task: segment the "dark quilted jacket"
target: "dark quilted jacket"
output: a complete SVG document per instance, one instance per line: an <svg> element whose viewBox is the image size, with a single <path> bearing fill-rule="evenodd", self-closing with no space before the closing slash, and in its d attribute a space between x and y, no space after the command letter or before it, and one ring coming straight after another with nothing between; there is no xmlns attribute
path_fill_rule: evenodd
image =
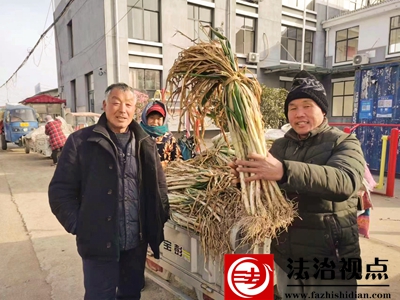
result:
<svg viewBox="0 0 400 300"><path fill-rule="evenodd" d="M310 262L311 276L315 257L321 262L326 258L335 262L338 274L341 259L360 258L360 252L357 222L357 192L362 184L365 163L359 142L356 137L345 133L336 128L330 127L325 120L320 127L312 131L307 139L299 140L297 135L292 128L284 137L274 142L270 150L271 154L283 163L286 171L285 182L279 185L285 191L288 197L298 203L298 210L300 217L296 219L289 229L272 242L271 248L277 264L289 274L288 259L296 260L303 259Z"/></svg>
<svg viewBox="0 0 400 300"><path fill-rule="evenodd" d="M139 243L139 197L138 174L138 170L137 157L135 149L135 138L133 137L128 143L126 147L126 154L120 146L118 142L111 136L117 147L119 152L118 159L118 194L119 232L120 246L122 250L128 250L136 247Z"/></svg>
<svg viewBox="0 0 400 300"><path fill-rule="evenodd" d="M59 162L49 186L49 200L52 211L63 226L67 231L77 236L78 253L84 258L94 258L102 260L118 260L120 251L118 221L118 170L115 146L111 143L106 127L106 119L104 113L96 125L79 130L70 135L63 149ZM139 239L148 243L151 247L155 257L159 258L159 245L164 240L163 227L169 215L169 207L165 177L158 154L156 145L152 138L146 134L136 122L132 121L129 128L134 134L136 140L135 147L138 165L139 203Z"/></svg>

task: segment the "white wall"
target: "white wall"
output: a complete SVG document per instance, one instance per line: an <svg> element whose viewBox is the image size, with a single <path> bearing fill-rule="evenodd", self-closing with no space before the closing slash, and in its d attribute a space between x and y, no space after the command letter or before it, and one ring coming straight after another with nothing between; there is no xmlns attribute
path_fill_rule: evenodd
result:
<svg viewBox="0 0 400 300"><path fill-rule="evenodd" d="M263 76L261 68L268 66L278 65L280 64L281 46L281 37L282 5L276 5L277 0L266 0L259 3L259 17L257 23L257 39L258 53L260 53L260 62L258 65L259 69L258 76Z"/></svg>
<svg viewBox="0 0 400 300"><path fill-rule="evenodd" d="M335 57L335 47L336 31L356 26L359 26L359 36L358 51L360 52L381 47L387 47L389 42L390 22L391 17L400 15L400 1L392 1L368 8L367 8L342 16L330 20L323 23L324 29L329 28L328 39L328 56Z"/></svg>
<svg viewBox="0 0 400 300"><path fill-rule="evenodd" d="M333 8L341 10L353 10L354 6L354 4L352 3L356 2L356 9L360 8L363 3L363 0L352 0L354 1L346 0L316 0L316 3L325 5L329 5L332 9ZM364 4L365 2L365 0L364 0Z"/></svg>
<svg viewBox="0 0 400 300"><path fill-rule="evenodd" d="M60 3L62 0L54 0L54 7L57 7Z"/></svg>
<svg viewBox="0 0 400 300"><path fill-rule="evenodd" d="M103 99L105 86L107 86L107 76L100 76L98 70L102 66L105 70L106 62L106 44L104 39L105 27L104 1L94 0L88 0L86 1L74 1L67 11L56 25L56 46L59 81L59 88L62 92L62 97L67 100L67 106L71 107L72 94L70 81L76 80L76 96L77 106L83 110L85 105L88 110L88 98L85 74L93 72L94 76L94 83L95 111L100 113L101 103ZM74 51L74 56L70 59L68 43L67 24L72 20ZM67 0L61 0L54 14L55 19L65 7Z"/></svg>

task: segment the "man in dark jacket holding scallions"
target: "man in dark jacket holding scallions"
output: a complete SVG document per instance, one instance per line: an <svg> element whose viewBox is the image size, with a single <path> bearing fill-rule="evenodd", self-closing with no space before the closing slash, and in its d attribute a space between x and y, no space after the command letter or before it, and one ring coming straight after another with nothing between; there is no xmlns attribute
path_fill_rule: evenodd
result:
<svg viewBox="0 0 400 300"><path fill-rule="evenodd" d="M314 76L305 71L301 71L294 78L292 87L285 102L285 113L292 127L283 138L274 141L267 157L251 153L248 158L254 161L238 160L230 165L234 174L238 177L238 172L249 172L255 174L246 180L276 180L289 199L297 202L299 215L288 229L272 241L271 250L275 258L278 291L285 300L288 293L301 293L317 299L338 294L341 299L356 299L356 287L360 272L360 252L357 222L357 192L362 184L365 162L359 142L356 137L329 126L326 116L328 104L324 87Z"/></svg>

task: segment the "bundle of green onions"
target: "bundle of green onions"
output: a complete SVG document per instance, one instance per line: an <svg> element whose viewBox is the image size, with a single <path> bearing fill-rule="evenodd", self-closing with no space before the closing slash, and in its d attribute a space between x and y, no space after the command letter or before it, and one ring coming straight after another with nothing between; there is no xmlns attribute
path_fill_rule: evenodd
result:
<svg viewBox="0 0 400 300"><path fill-rule="evenodd" d="M246 159L249 153L255 152L264 156L268 155L259 103L261 94L261 88L257 80L246 76L246 70L238 68L238 64L227 38L211 28L211 32L217 37L207 42L201 42L181 51L170 71L167 80L171 95L168 102L180 101L181 120L188 114L191 125L195 125L196 120L200 120L201 126L201 132L196 138L198 143L202 141L205 129L204 122L206 117L211 117L216 124L224 133L228 128L237 159ZM255 243L262 243L267 238L276 237L277 233L288 226L296 215L295 209L292 202L286 200L275 181L255 181L247 183L243 180L252 174L240 174L242 200L247 213L240 222L247 234L246 239Z"/></svg>
<svg viewBox="0 0 400 300"><path fill-rule="evenodd" d="M176 161L169 164L165 170L171 214L171 219L177 224L195 234L198 234L205 257L209 257L216 258L226 253L232 252L233 250L229 240L229 232L234 225L240 221L244 209L242 204L240 191L235 187L231 186L231 179L227 165L228 157L221 153L213 150L208 150L195 158L187 161Z"/></svg>

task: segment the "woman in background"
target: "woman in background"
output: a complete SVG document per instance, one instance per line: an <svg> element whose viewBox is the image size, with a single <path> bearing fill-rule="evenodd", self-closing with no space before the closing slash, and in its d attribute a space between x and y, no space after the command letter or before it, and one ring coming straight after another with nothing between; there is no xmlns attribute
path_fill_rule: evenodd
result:
<svg viewBox="0 0 400 300"><path fill-rule="evenodd" d="M164 169L168 163L168 162L182 159L181 152L176 140L172 133L169 131L167 123L168 119L168 115L165 106L162 102L158 101L154 101L147 104L142 113L140 126L156 141L159 155Z"/></svg>
<svg viewBox="0 0 400 300"><path fill-rule="evenodd" d="M163 166L164 171L169 161L179 160L182 158L180 148L177 143L175 138L168 128L167 121L168 116L166 110L165 106L162 102L158 101L148 103L142 112L140 125L156 142L162 166ZM145 280L142 290L143 291L145 287Z"/></svg>

